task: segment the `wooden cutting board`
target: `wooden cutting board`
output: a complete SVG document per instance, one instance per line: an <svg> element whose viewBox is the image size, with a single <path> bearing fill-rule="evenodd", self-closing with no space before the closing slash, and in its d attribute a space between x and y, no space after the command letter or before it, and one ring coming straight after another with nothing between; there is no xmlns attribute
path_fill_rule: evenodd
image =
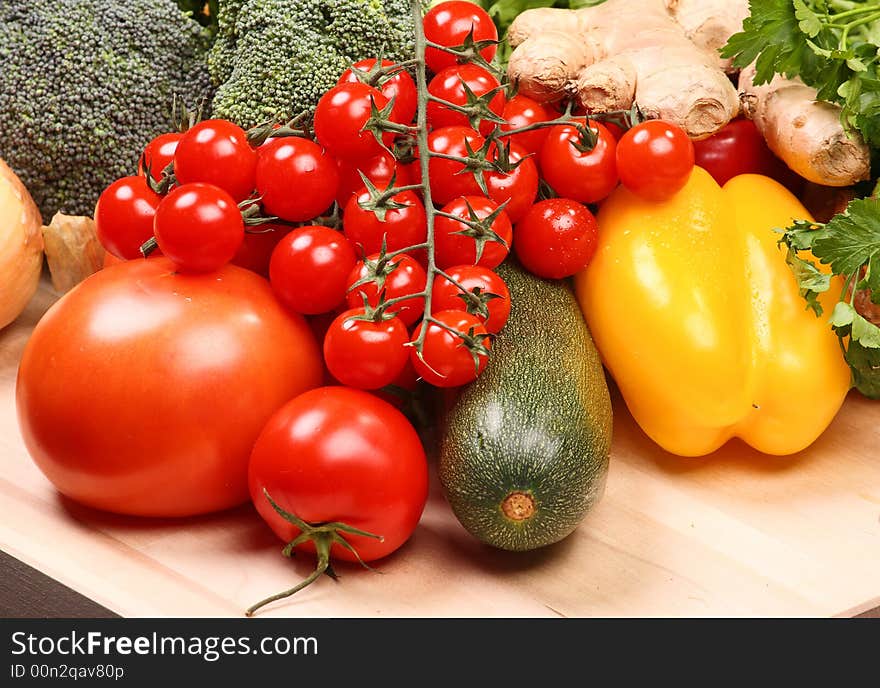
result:
<svg viewBox="0 0 880 688"><path fill-rule="evenodd" d="M809 450L790 458L767 457L734 442L710 458L684 459L665 454L641 433L618 398L615 402L615 424L611 466L605 497L573 535L555 546L525 554L505 553L478 544L456 523L435 483L421 524L409 544L380 564L382 576L349 566L339 566L340 582L325 578L293 598L266 609L264 615L341 617L350 616L849 616L880 605L880 405L853 393L830 429ZM0 334L0 548L124 616L237 616L252 602L291 586L313 566L306 558L290 561L280 556L280 544L249 507L207 517L158 521L121 517L88 510L59 496L30 461L18 432L14 406L14 384L18 360L33 326L55 297L44 284L25 314Z"/></svg>

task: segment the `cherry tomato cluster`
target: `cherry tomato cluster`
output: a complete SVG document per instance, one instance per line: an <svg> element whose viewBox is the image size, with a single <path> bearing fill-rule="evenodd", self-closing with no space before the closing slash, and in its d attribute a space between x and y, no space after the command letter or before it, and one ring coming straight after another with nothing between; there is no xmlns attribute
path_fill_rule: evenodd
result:
<svg viewBox="0 0 880 688"><path fill-rule="evenodd" d="M277 299L290 311L310 317L323 338L325 363L331 376L343 384L367 390L409 385L416 376L442 388L471 382L485 368L493 336L502 329L510 311L510 291L494 271L514 250L522 265L541 277L560 280L587 266L598 246L597 222L587 204L601 203L620 183L647 200L663 200L683 186L693 166L693 147L683 131L664 122L648 121L626 131L510 93L490 63L499 37L486 11L466 2L446 2L432 8L424 18L426 68L433 74L423 95L428 128L421 154L429 157L423 168L417 138L418 89L408 70L387 60L366 59L353 64L319 100L311 121L298 130L291 124L247 132L231 122L214 119L198 122L184 132L159 135L144 149L137 175L117 180L102 194L95 209L99 237L109 254L128 261L152 248L169 258L180 272L212 272L230 261L268 276Z"/></svg>

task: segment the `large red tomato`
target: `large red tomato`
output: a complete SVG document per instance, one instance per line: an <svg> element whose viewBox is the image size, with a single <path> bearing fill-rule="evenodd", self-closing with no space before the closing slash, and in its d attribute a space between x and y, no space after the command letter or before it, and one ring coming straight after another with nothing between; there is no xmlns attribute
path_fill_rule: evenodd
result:
<svg viewBox="0 0 880 688"><path fill-rule="evenodd" d="M247 467L252 446L268 418L289 399L322 383L322 365L318 346L304 318L289 314L277 303L267 282L252 272L231 265L211 274L176 274L168 258L124 262L96 273L57 302L39 322L22 356L17 385L17 410L22 435L32 458L61 493L88 506L126 514L169 517L199 514L231 507L248 500Z"/></svg>

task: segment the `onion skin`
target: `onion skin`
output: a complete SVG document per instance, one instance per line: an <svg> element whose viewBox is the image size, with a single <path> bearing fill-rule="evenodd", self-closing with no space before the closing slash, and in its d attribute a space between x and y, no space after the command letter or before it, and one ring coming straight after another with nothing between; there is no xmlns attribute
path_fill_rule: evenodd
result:
<svg viewBox="0 0 880 688"><path fill-rule="evenodd" d="M38 209L26 188L4 161L0 159L0 329L17 319L37 290L42 268L43 256L42 221Z"/></svg>

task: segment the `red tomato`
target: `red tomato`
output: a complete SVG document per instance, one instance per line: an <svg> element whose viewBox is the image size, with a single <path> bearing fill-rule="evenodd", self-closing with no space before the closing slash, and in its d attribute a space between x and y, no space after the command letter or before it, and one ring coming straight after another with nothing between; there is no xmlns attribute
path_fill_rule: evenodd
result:
<svg viewBox="0 0 880 688"><path fill-rule="evenodd" d="M499 82L493 74L481 66L473 64L462 64L449 67L436 74L428 86L428 93L433 97L442 99L457 105L466 105L468 100L467 88L477 97L483 96L499 88ZM429 124L434 128L453 126L471 127L469 119L465 114L451 109L444 105L430 99L427 105L427 116ZM500 117L503 113L506 101L503 91L497 90L489 103L489 109ZM497 124L484 118L479 124L479 130L482 135L489 135Z"/></svg>
<svg viewBox="0 0 880 688"><path fill-rule="evenodd" d="M507 101L501 116L506 120L507 124L500 125L503 132L528 126L535 123L548 121L554 118L554 114L546 109L543 105L532 99L522 95L516 95ZM508 138L529 153L538 154L547 136L549 128L541 128L514 135Z"/></svg>
<svg viewBox="0 0 880 688"><path fill-rule="evenodd" d="M488 358L487 353L470 350L464 337L471 337L474 345L489 348L491 344L486 328L479 319L463 310L445 310L433 314L434 319L459 332L462 336L452 334L449 330L434 323L428 326L421 359L414 347L410 353L411 361L417 373L427 382L438 387L456 387L472 381L485 369ZM413 336L412 341L416 342L425 324L424 320Z"/></svg>
<svg viewBox="0 0 880 688"><path fill-rule="evenodd" d="M382 78L378 85L379 90L389 101L394 100L391 117L393 121L405 124L412 123L417 110L417 90L413 79L406 70L402 69ZM354 62L352 69L345 70L336 85L341 85L345 83L358 83L367 78L367 73L375 67L377 61L374 57ZM385 68L392 67L396 64L389 60L382 60L381 66Z"/></svg>
<svg viewBox="0 0 880 688"><path fill-rule="evenodd" d="M516 254L523 266L534 274L547 279L560 279L572 275L586 267L596 252L598 241L598 226L592 213L584 206L571 199L547 199L536 204L516 226Z"/></svg>
<svg viewBox="0 0 880 688"><path fill-rule="evenodd" d="M320 349L303 319L286 313L277 303L266 281L246 270L229 265L210 275L176 273L168 258L124 262L96 273L60 299L37 324L23 355L16 389L19 424L31 457L61 493L88 506L126 514L166 517L187 516L229 508L247 500L247 464L253 444L269 417L288 399L321 383Z"/></svg>
<svg viewBox="0 0 880 688"><path fill-rule="evenodd" d="M488 229L475 229L459 221L439 215L435 221L435 260L438 266L444 269L453 265L478 264L488 268L493 268L501 264L508 254L513 240L512 226L506 213L502 210L495 218ZM442 208L442 212L467 220L472 220L471 211L481 220L487 218L498 209L498 204L482 196L464 196L456 199ZM478 241L483 243L482 252L478 260ZM464 231L469 234L459 234Z"/></svg>
<svg viewBox="0 0 880 688"><path fill-rule="evenodd" d="M276 246L289 230L289 228L269 223L254 227L256 232L245 232L244 240L230 263L248 269L268 278L271 254Z"/></svg>
<svg viewBox="0 0 880 688"><path fill-rule="evenodd" d="M649 201L661 201L671 198L687 183L694 165L694 147L688 136L680 127L660 120L650 120L637 125L626 132L620 140L617 150L617 167L621 183L633 193Z"/></svg>
<svg viewBox="0 0 880 688"><path fill-rule="evenodd" d="M379 254L373 254L357 264L348 276L347 283L348 290L346 299L350 308L363 307L363 294L367 297L369 306L378 307L380 292L384 291L385 301L411 295L415 295L410 299L405 299L391 307L388 312L398 316L407 327L411 326L422 316L424 309L424 300L421 294L426 290L427 278L425 270L414 258L406 254L401 254L383 262L379 260ZM368 277L372 280L354 287L357 282Z"/></svg>
<svg viewBox="0 0 880 688"><path fill-rule="evenodd" d="M229 262L237 252L244 238L244 225L241 213L233 198L221 188L205 183L192 183L176 187L167 194L158 207L154 222L154 230L157 242L164 255L171 259L179 270L191 272L210 272Z"/></svg>
<svg viewBox="0 0 880 688"><path fill-rule="evenodd" d="M361 159L381 154L383 148L372 133L363 129L371 116L371 102L375 104L376 110L382 110L388 103L388 99L377 89L358 82L344 83L329 90L321 97L316 108L314 118L314 129L317 140L330 153L338 158ZM394 136L392 132L383 132L382 141L386 147L392 143Z"/></svg>
<svg viewBox="0 0 880 688"><path fill-rule="evenodd" d="M138 174L146 177L148 167L150 169L152 178L157 181L161 180L163 170L173 162L177 146L184 134L177 132L160 134L147 144L138 162Z"/></svg>
<svg viewBox="0 0 880 688"><path fill-rule="evenodd" d="M424 206L414 191L405 191L394 195L391 200L405 207L385 210L384 220L380 220L374 211L362 207L361 203L366 204L370 202L370 194L364 186L358 194L352 196L345 207L343 217L343 231L360 255L377 253L382 249L383 237L386 242L387 253L425 242L427 237L426 215Z"/></svg>
<svg viewBox="0 0 880 688"><path fill-rule="evenodd" d="M97 237L107 252L125 260L141 257L140 246L153 236L153 226L154 218L162 197L149 188L144 176L131 176L118 179L105 189L99 197L95 210L95 220Z"/></svg>
<svg viewBox="0 0 880 688"><path fill-rule="evenodd" d="M215 119L199 122L187 131L178 143L174 156L174 174L179 184L202 182L215 185L228 192L237 203L251 196L255 186L256 154L248 142L246 133L238 126L228 121Z"/></svg>
<svg viewBox="0 0 880 688"><path fill-rule="evenodd" d="M482 193L474 175L464 170L465 166L460 162L433 157L429 160L429 175L433 202L440 204L444 204L461 195L478 195ZM468 156L466 142L475 152L484 145L484 139L475 131L468 127L446 127L432 131L428 137L428 147L431 152L462 157Z"/></svg>
<svg viewBox="0 0 880 688"><path fill-rule="evenodd" d="M494 23L488 13L476 4L462 0L453 0L435 5L426 14L423 21L424 35L427 40L442 46L454 48L463 44L470 33L475 43L482 40L498 40L498 34ZM430 70L436 73L457 63L456 56L429 46L425 53L426 64ZM489 63L496 54L496 45L490 45L480 50L480 55Z"/></svg>
<svg viewBox="0 0 880 688"><path fill-rule="evenodd" d="M271 286L280 302L293 312L310 315L329 312L343 304L346 295L347 279L356 262L356 255L351 245L340 232L321 226L305 226L293 230L280 241L272 253L269 270Z"/></svg>
<svg viewBox="0 0 880 688"><path fill-rule="evenodd" d="M611 133L600 123L589 121L589 127L599 136L595 145L589 152L582 152L575 147L580 142L580 134L575 126L567 125L552 127L540 152L539 163L543 177L557 193L561 196L585 203L595 203L607 197L618 184L618 177L615 158L617 144Z"/></svg>
<svg viewBox="0 0 880 688"><path fill-rule="evenodd" d="M786 166L767 146L764 139L751 120L741 118L732 121L711 137L693 143L694 148L695 164L708 171L720 186L735 176L748 173L764 175L775 179L794 192L799 192L803 180Z"/></svg>
<svg viewBox="0 0 880 688"><path fill-rule="evenodd" d="M378 155L361 161L338 159L337 164L339 176L339 181L336 199L340 207L344 209L351 196L364 187L360 173L364 174L368 179L378 187L386 186L394 176L396 186L404 186L414 183L409 167L405 165L399 165L390 153L384 151Z"/></svg>
<svg viewBox="0 0 880 688"><path fill-rule="evenodd" d="M402 372L409 356L406 345L409 340L409 334L402 321L396 317L376 322L358 318L366 313L362 307L345 311L339 315L328 328L323 345L325 361L330 373L342 384L361 389L378 389L392 383Z"/></svg>
<svg viewBox="0 0 880 688"><path fill-rule="evenodd" d="M273 138L259 148L256 172L256 188L266 213L291 222L303 222L317 217L331 205L336 195L339 182L336 162L315 143L307 139L296 137Z"/></svg>
<svg viewBox="0 0 880 688"><path fill-rule="evenodd" d="M526 151L515 144L511 144L509 148L509 163L519 163L509 173L489 172L484 175L489 193L489 197L499 205L507 201L504 210L511 222L516 222L527 212L534 202L538 192L539 176L536 164ZM498 156L497 148L493 155Z"/></svg>
<svg viewBox="0 0 880 688"><path fill-rule="evenodd" d="M476 316L485 326L489 333L499 333L508 319L511 307L510 293L506 284L502 278L487 268L477 265L463 265L449 268L445 272L462 286L472 295L468 299L460 288L441 275L436 276L433 284L431 308L433 312L465 309Z"/></svg>
<svg viewBox="0 0 880 688"><path fill-rule="evenodd" d="M254 445L249 468L250 494L257 511L282 541L291 542L301 531L278 514L265 497L266 493L281 507L309 524L337 522L380 536L382 540L340 532L364 561L372 561L388 555L400 547L411 535L419 520L427 498L428 472L426 457L417 433L399 410L368 392L342 387L321 387L294 398L273 415ZM357 561L355 554L338 543L330 547L330 557L351 562ZM298 551L315 552L315 543L310 540L297 547Z"/></svg>

